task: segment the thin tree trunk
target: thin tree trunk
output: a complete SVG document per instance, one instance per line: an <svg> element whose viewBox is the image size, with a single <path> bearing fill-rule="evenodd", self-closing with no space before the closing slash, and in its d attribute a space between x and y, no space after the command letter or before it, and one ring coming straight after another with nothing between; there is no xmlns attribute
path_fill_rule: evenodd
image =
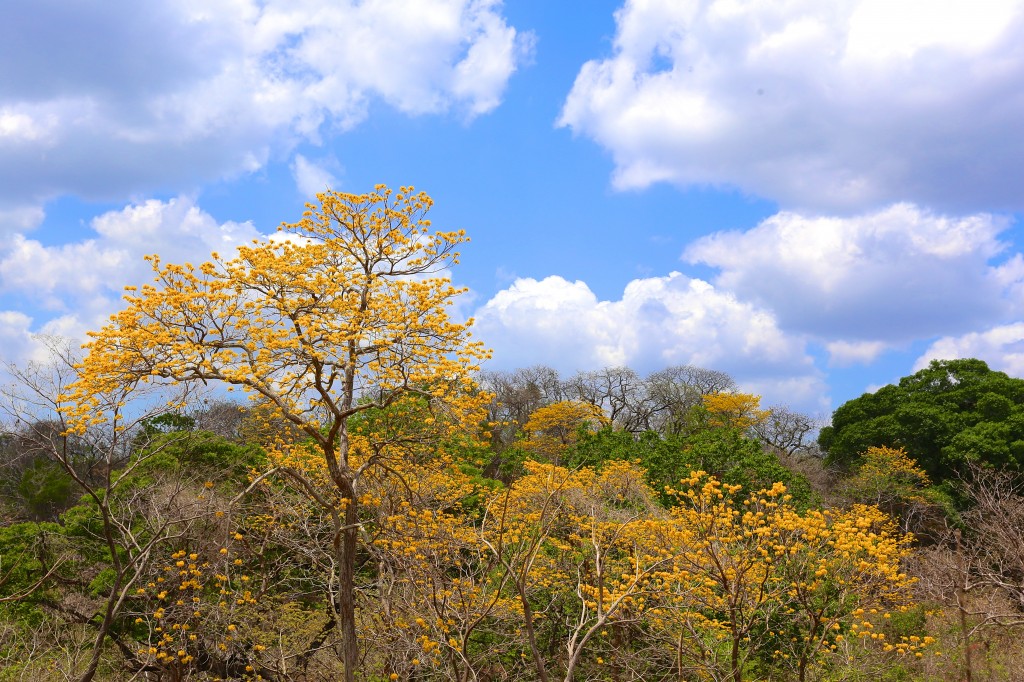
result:
<svg viewBox="0 0 1024 682"><path fill-rule="evenodd" d="M86 670L79 679L79 682L90 682L94 677L97 671L102 652L103 644L113 622L113 594L120 589L120 577L119 575L112 592L112 597L107 603L104 613L104 617L100 626L94 642L93 651L89 664Z"/></svg>
<svg viewBox="0 0 1024 682"><path fill-rule="evenodd" d="M345 481L346 486L343 490L343 499L345 500L344 525L335 540L335 549L338 565L338 613L341 627L344 682L354 682L359 659L358 641L355 618L355 600L354 596L355 566L358 538L358 517L357 502L351 482Z"/></svg>
<svg viewBox="0 0 1024 682"><path fill-rule="evenodd" d="M968 579L968 568L961 544L961 534L958 528L954 534L956 545L957 555L961 562L960 571L960 582L957 587L956 596L959 618L959 622L964 641L964 660L966 671L965 682L972 682L973 671L972 666L972 654L966 615L966 590L964 584Z"/></svg>
<svg viewBox="0 0 1024 682"><path fill-rule="evenodd" d="M97 501L102 518L104 539L110 552L115 575L115 579L105 604L103 617L93 645L93 650L88 667L77 682L91 682L97 672L103 648L103 644L113 624L115 607L119 600L119 594L124 578L124 570L121 563L117 544L112 534L112 525L108 509L94 494L93 499Z"/></svg>
<svg viewBox="0 0 1024 682"><path fill-rule="evenodd" d="M972 646L970 640L966 617L965 595L963 589L958 587L956 596L959 615L959 623L963 637L964 649L965 681L972 682L973 678L972 653Z"/></svg>
<svg viewBox="0 0 1024 682"><path fill-rule="evenodd" d="M544 663L537 646L533 623L533 614L531 606L521 583L517 578L516 583L517 589L523 609L524 621L524 626L526 630L528 641L540 682L548 682L548 678Z"/></svg>
<svg viewBox="0 0 1024 682"><path fill-rule="evenodd" d="M739 643L736 635L734 633L732 644L731 655L732 677L733 682L742 682L742 672L740 666Z"/></svg>

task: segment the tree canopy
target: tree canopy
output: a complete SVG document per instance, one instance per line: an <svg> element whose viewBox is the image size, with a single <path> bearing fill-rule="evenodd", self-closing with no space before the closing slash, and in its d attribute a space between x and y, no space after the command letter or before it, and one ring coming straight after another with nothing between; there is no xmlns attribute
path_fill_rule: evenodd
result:
<svg viewBox="0 0 1024 682"><path fill-rule="evenodd" d="M953 477L969 462L1021 470L1024 466L1024 381L990 369L984 361L974 359L932 361L929 367L873 392L847 402L834 411L831 425L822 429L818 440L829 463L849 467L871 447L901 448L924 469L931 480L938 483Z"/></svg>
<svg viewBox="0 0 1024 682"><path fill-rule="evenodd" d="M463 231L437 232L426 217L433 200L407 186L396 192L380 185L370 194L321 193L299 222L281 225L279 236L242 247L232 260L217 255L197 268L190 264L163 264L152 256L156 282L126 296L127 306L93 337L64 409L74 432L109 422L116 429L134 387L151 383L181 384L214 381L241 388L268 410L267 417L292 423L304 439L298 442L282 438L263 444L280 474L292 477L333 520L337 586L330 600L342 635L346 680L352 680L359 655L354 614L354 574L360 527L359 506L366 478L378 465L388 471L388 461L407 456L407 448L427 437L432 441L445 437L445 425L466 426L482 422L485 397L473 390L476 363L487 355L481 344L469 339L468 324L450 320L447 306L464 290L454 287L445 273L458 259L457 246L467 240ZM382 431L352 433L349 420L371 410L391 410L416 416L399 420L377 419ZM113 390L125 392L124 399L106 411L96 398Z"/></svg>
<svg viewBox="0 0 1024 682"><path fill-rule="evenodd" d="M156 283L128 293L125 308L93 336L84 356L58 347L55 366L14 371L21 388L1 391L0 491L12 491L0 533L0 668L24 679L282 679L446 680L707 679L716 681L859 679L888 668L894 681L917 669L934 642L910 616L914 578L903 571L913 554L910 517L933 502L923 444L933 444L942 458L1019 463L1022 384L975 361L944 362L841 411L822 437L834 457L850 446L851 475L835 488L846 497L819 504L827 492L800 473L821 463L805 440L815 421L739 391L727 374L690 367L669 368L642 378L627 366L581 372L564 381L549 367L479 375L477 364L489 354L446 309L461 292L446 278L464 234L434 231L424 216L432 203L425 194L379 187L368 195L324 193L298 223L283 225L279 234L198 266L154 263ZM991 592L1017 579L1015 556L989 554ZM246 392L251 405L200 402L207 382ZM873 448L877 434L907 441ZM946 549L975 548L968 534Z"/></svg>

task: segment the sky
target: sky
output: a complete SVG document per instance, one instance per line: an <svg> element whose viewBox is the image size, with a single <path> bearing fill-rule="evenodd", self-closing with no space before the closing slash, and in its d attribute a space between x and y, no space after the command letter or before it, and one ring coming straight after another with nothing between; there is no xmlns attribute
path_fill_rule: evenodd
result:
<svg viewBox="0 0 1024 682"><path fill-rule="evenodd" d="M454 313L475 318L474 334L495 350L486 369L503 371L543 363L565 374L622 365L644 373L683 363L729 372L743 389L816 416L943 358L977 357L1017 378L1024 372L1024 0L520 0L147 0L5 0L0 21L0 357L11 363L43 359L38 334L83 338L121 307L122 288L151 280L144 254L193 264L296 220L318 191L368 192L377 184L412 185L434 197L433 225L471 236L453 280L469 288Z"/></svg>

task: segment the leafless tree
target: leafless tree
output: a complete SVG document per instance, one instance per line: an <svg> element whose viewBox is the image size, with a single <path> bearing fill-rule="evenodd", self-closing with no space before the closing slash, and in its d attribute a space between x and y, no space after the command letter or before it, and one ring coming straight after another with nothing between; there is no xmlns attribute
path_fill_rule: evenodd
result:
<svg viewBox="0 0 1024 682"><path fill-rule="evenodd" d="M499 453L514 443L519 431L535 410L548 404L562 400L566 397L565 387L557 371L552 368L538 365L509 372L497 371L483 372L477 377L481 388L494 394L494 399L490 405L488 417L492 424L492 440L495 448Z"/></svg>
<svg viewBox="0 0 1024 682"><path fill-rule="evenodd" d="M764 445L772 450L783 460L799 458L814 453L814 443L813 436L820 427L820 420L781 405L769 408L767 419L754 424L754 432Z"/></svg>
<svg viewBox="0 0 1024 682"><path fill-rule="evenodd" d="M653 405L650 400L647 383L632 369L625 367L613 367L589 372L579 372L566 382L566 390L571 398L590 403L602 409L613 425L617 428L636 433L649 429L653 412Z"/></svg>
<svg viewBox="0 0 1024 682"><path fill-rule="evenodd" d="M242 432L242 426L247 415L247 406L235 402L224 400L212 400L203 402L193 416L196 428L233 441L240 440Z"/></svg>
<svg viewBox="0 0 1024 682"><path fill-rule="evenodd" d="M920 551L914 568L920 579L920 588L926 596L956 610L964 653L965 678L969 682L973 679L972 638L983 629L994 626L1010 627L1024 625L1024 494L1024 480L1017 474L971 466L963 484L963 491L971 507L962 515L962 528L949 524L939 542Z"/></svg>
<svg viewBox="0 0 1024 682"><path fill-rule="evenodd" d="M492 430L494 446L500 451L513 444L520 430L535 410L551 403L569 399L582 401L600 407L616 428L635 433L652 430L667 436L684 432L691 410L700 404L704 395L736 389L734 380L726 373L687 365L670 367L653 373L644 379L629 367L611 367L593 371L579 372L563 381L557 371L549 367L538 366L506 372L483 372L478 376L481 387L495 394L488 417L495 425ZM808 432L796 436L806 440Z"/></svg>
<svg viewBox="0 0 1024 682"><path fill-rule="evenodd" d="M100 521L95 541L104 547L109 558L111 576L102 598L97 603L83 602L86 612L64 609L60 603L50 605L77 622L96 626L91 656L77 679L87 682L96 675L106 639L111 635L114 623L141 575L149 568L155 548L208 511L189 492L187 478L165 481L145 489L130 489L131 473L144 464L147 458L131 456L146 447L139 439L146 421L168 411L168 404L188 404L190 390L183 384L169 400L166 392L147 394L141 403L126 404L126 391L116 390L96 398L115 416L112 423L73 433L65 420L63 398L67 388L77 377L77 355L65 339L43 339L51 352L51 362L6 367L16 382L0 391L0 411L9 434L14 428L29 452L59 464L96 511ZM159 454L159 447L148 450L149 455Z"/></svg>
<svg viewBox="0 0 1024 682"><path fill-rule="evenodd" d="M685 430L688 416L693 408L700 404L703 396L737 388L734 380L726 373L687 365L670 367L653 373L647 377L646 383L651 409L650 427L664 435L678 434Z"/></svg>

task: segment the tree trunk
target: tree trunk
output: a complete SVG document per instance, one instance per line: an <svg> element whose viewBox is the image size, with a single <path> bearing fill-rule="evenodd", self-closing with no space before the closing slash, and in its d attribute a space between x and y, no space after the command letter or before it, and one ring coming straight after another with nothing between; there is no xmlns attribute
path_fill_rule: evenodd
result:
<svg viewBox="0 0 1024 682"><path fill-rule="evenodd" d="M90 682L95 677L103 650L103 644L108 634L113 623L113 599L116 594L116 590L120 589L120 574L115 581L115 585L112 589L111 595L106 604L103 618L93 644L93 651L87 668L79 678L77 682Z"/></svg>
<svg viewBox="0 0 1024 682"><path fill-rule="evenodd" d="M355 580L355 565L359 531L357 502L351 482L345 481L346 485L343 489L343 498L345 502L344 525L334 541L336 558L338 563L338 584L337 593L338 613L341 629L344 682L354 682L359 659L359 652L355 616L354 584Z"/></svg>
<svg viewBox="0 0 1024 682"><path fill-rule="evenodd" d="M970 640L966 615L965 596L963 589L958 587L956 596L958 609L959 623L963 639L965 675L965 682L973 682L972 647Z"/></svg>
<svg viewBox="0 0 1024 682"><path fill-rule="evenodd" d="M516 584L523 610L525 628L534 663L538 673L538 678L543 682L548 682L548 677L544 663L537 646L535 633L533 625L533 612L522 583L516 578Z"/></svg>
<svg viewBox="0 0 1024 682"><path fill-rule="evenodd" d="M733 682L742 682L742 673L740 663L739 642L736 635L734 633L732 644L731 655L732 677Z"/></svg>
<svg viewBox="0 0 1024 682"><path fill-rule="evenodd" d="M115 611L124 579L124 569L121 564L118 553L118 546L113 536L112 523L108 509L105 504L100 502L97 496L91 495L97 503L102 516L104 540L110 553L115 575L115 579L104 607L103 617L94 641L93 649L89 664L83 674L79 677L78 682L91 682L96 675L103 650L103 644L114 622Z"/></svg>
<svg viewBox="0 0 1024 682"><path fill-rule="evenodd" d="M972 682L973 677L970 635L967 622L966 591L964 583L968 581L969 568L962 549L960 529L956 529L954 534L956 545L957 555L961 561L960 568L961 574L956 593L960 629L963 637L964 647L965 681Z"/></svg>

